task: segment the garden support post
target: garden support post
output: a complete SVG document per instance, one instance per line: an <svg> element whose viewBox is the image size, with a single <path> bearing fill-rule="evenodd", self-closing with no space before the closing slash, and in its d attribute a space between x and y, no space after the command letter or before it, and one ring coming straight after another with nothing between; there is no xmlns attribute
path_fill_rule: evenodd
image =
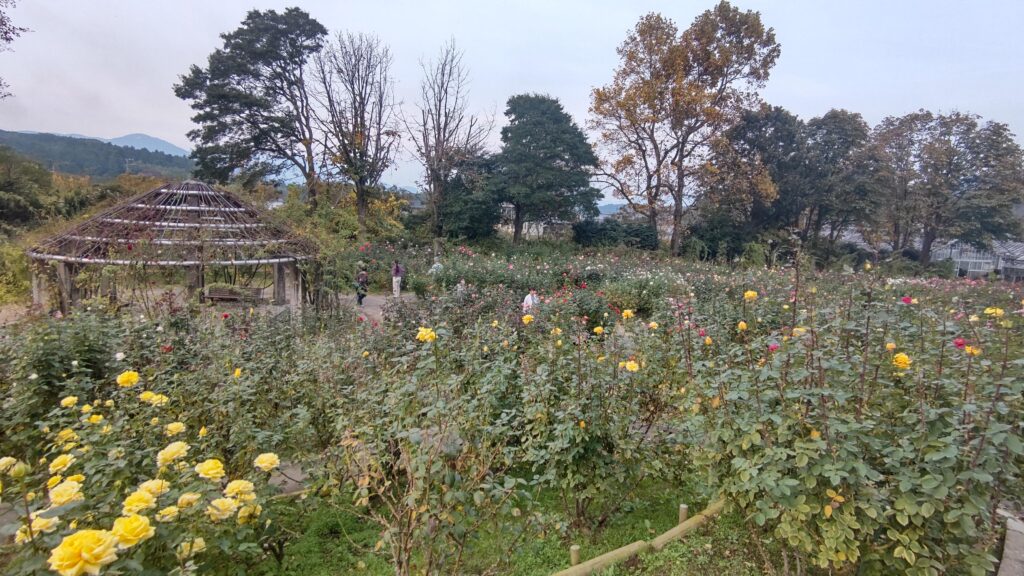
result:
<svg viewBox="0 0 1024 576"><path fill-rule="evenodd" d="M571 566L575 566L579 564L580 560L580 545L573 544L570 548L570 562Z"/></svg>
<svg viewBox="0 0 1024 576"><path fill-rule="evenodd" d="M60 309L62 314L67 314L70 308L74 303L76 299L74 292L74 267L64 262L57 262L55 266L58 283L60 302Z"/></svg>
<svg viewBox="0 0 1024 576"><path fill-rule="evenodd" d="M678 520L678 524L683 524L688 518L688 504L679 504Z"/></svg>
<svg viewBox="0 0 1024 576"><path fill-rule="evenodd" d="M33 265L30 269L32 299L33 307L41 309L47 304L47 291L42 266L37 265Z"/></svg>
<svg viewBox="0 0 1024 576"><path fill-rule="evenodd" d="M273 265L273 304L278 305L283 305L287 303L286 277L286 265L282 263L277 263Z"/></svg>
<svg viewBox="0 0 1024 576"><path fill-rule="evenodd" d="M204 286L204 276L202 266L192 266L187 269L187 289L189 297L193 296L198 292L200 295L200 301L202 301L202 293Z"/></svg>

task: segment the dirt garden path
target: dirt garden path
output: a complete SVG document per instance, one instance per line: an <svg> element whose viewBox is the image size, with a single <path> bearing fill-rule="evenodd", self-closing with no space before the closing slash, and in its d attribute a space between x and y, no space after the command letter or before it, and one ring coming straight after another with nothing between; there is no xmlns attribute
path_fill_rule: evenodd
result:
<svg viewBox="0 0 1024 576"><path fill-rule="evenodd" d="M367 320L374 321L381 323L383 319L383 307L387 301L391 298L390 294L368 294L364 299L362 307L356 306L354 296L351 302L354 309L366 316ZM416 297L411 293L403 293L401 296L402 300L410 300Z"/></svg>

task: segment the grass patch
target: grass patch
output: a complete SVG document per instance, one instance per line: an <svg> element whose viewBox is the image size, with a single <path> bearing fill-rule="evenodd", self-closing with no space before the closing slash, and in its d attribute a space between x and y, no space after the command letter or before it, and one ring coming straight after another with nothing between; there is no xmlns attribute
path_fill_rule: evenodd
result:
<svg viewBox="0 0 1024 576"><path fill-rule="evenodd" d="M581 560L586 560L638 540L649 540L676 525L679 503L688 502L694 515L708 504L693 486L673 486L659 482L649 482L624 495L625 502L604 528L589 534L563 535L559 529L560 521L556 494L545 491L537 496L536 507L547 514L548 522L543 526L516 525L480 532L470 546L460 574L504 574L512 576L546 576L569 566L569 546L574 543L581 545ZM273 565L264 565L263 574L323 576L346 573L376 575L394 574L386 553L372 551L379 537L379 528L365 522L345 506L321 505L283 509L282 527L294 535L286 549L285 562L280 571ZM685 576L701 574L760 575L762 563L741 518L733 512L717 519L657 554L646 555L605 571L609 575L676 575Z"/></svg>

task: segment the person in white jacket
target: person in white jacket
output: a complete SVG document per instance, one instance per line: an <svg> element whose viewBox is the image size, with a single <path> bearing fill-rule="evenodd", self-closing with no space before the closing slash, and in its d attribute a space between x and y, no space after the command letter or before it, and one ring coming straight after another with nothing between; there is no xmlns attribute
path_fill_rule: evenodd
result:
<svg viewBox="0 0 1024 576"><path fill-rule="evenodd" d="M532 308L540 303L537 293L536 289L531 289L524 299L522 305L522 309L523 313L529 312Z"/></svg>

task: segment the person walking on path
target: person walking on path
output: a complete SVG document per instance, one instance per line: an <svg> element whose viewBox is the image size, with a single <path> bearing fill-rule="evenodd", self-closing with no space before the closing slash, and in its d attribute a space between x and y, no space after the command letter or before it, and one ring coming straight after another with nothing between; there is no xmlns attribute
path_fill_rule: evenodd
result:
<svg viewBox="0 0 1024 576"><path fill-rule="evenodd" d="M405 274L405 270L397 260L394 260L392 266L393 296L397 298L400 296L402 281Z"/></svg>
<svg viewBox="0 0 1024 576"><path fill-rule="evenodd" d="M360 269L356 278L356 290L357 302L359 306L363 306L363 300L367 294L369 277L365 269Z"/></svg>

